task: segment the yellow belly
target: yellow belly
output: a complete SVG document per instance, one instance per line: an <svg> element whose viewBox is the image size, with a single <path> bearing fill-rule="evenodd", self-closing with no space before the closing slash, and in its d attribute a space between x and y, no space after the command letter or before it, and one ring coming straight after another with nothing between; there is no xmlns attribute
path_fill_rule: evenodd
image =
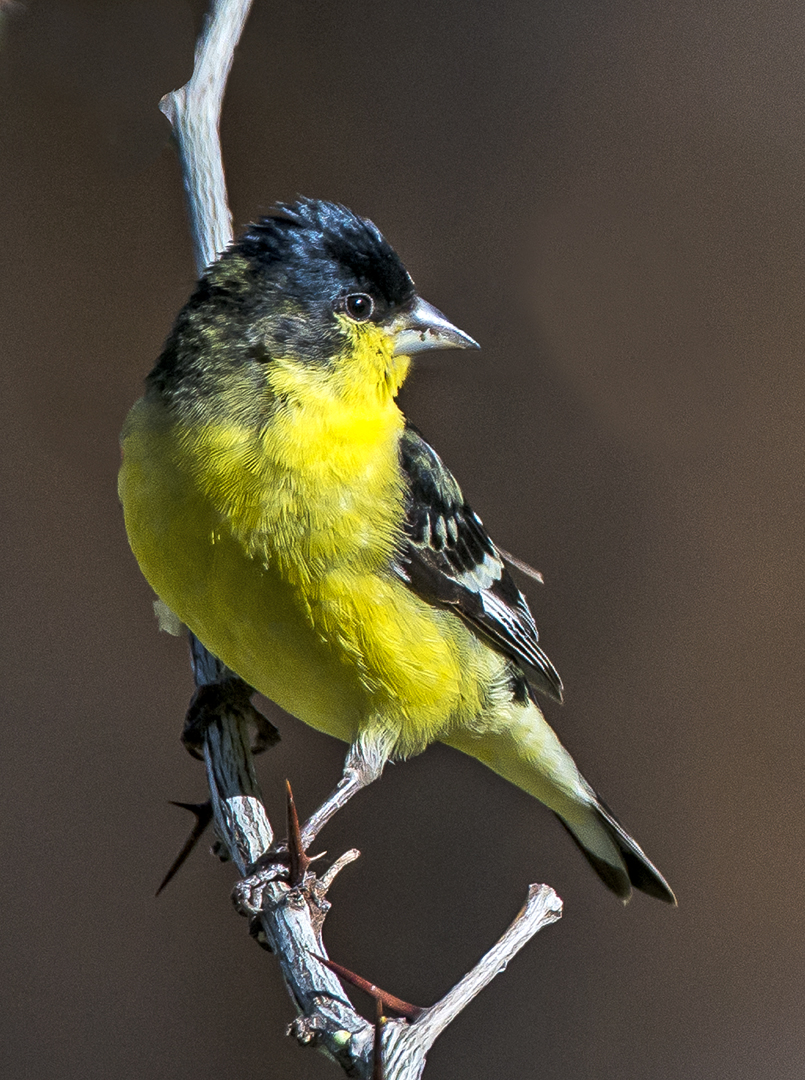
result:
<svg viewBox="0 0 805 1080"><path fill-rule="evenodd" d="M503 661L479 642L457 617L420 601L383 563L369 557L338 559L339 548L349 551L354 537L339 532L355 529L355 506L349 498L328 499L329 520L307 519L304 537L284 521L262 523L258 541L218 508L184 457L175 432L169 427L144 423L143 413L127 426L120 489L131 547L148 581L160 597L214 654L261 692L307 724L350 742L363 727L379 724L395 733L397 754L415 753L481 711L480 688L494 678ZM334 553L311 568L311 550ZM343 520L332 508L344 504ZM322 529L320 541L309 532Z"/></svg>

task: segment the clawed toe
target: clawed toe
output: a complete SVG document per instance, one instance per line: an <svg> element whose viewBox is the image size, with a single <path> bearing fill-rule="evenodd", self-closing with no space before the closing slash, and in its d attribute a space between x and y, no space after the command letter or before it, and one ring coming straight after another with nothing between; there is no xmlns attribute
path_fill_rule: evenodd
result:
<svg viewBox="0 0 805 1080"><path fill-rule="evenodd" d="M276 727L252 704L251 699L254 689L236 675L224 680L199 686L195 692L188 708L181 738L184 746L192 756L200 760L204 760L204 741L209 723L224 716L238 716L254 728L255 736L251 751L255 754L262 753L280 740L280 735Z"/></svg>

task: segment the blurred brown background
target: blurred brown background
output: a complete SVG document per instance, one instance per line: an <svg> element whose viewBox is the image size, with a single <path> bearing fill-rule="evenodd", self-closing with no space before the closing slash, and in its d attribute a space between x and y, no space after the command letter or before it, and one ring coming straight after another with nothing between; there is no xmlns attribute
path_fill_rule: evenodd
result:
<svg viewBox="0 0 805 1080"><path fill-rule="evenodd" d="M529 881L550 881L566 901L565 919L539 936L434 1047L428 1080L497 1076L559 1080L782 1080L803 1076L803 694L802 447L805 242L805 15L801 3L603 2L257 3L235 62L222 132L236 222L298 192L338 199L374 219L399 249L425 296L484 345L480 355L447 354L422 364L404 394L405 409L439 449L497 540L544 571L546 587L528 586L544 642L568 686L566 707L548 713L588 774L668 876L681 899L678 912L638 896L626 911L601 887L549 813L478 765L441 747L386 772L322 836L331 854L357 844L364 856L338 880L326 935L331 955L407 999L430 1004L461 976L514 916ZM188 78L200 5L177 1L19 3L0 28L0 156L3 533L3 654L0 1074L10 1078L182 1080L337 1076L335 1068L282 1035L293 1014L274 961L255 947L227 899L234 875L201 851L158 902L152 893L189 825L165 800L202 798L203 775L177 741L191 685L184 644L157 632L148 591L126 546L115 490L118 430L194 280L178 172L157 99ZM275 713L284 741L260 766L272 812L279 818L282 778L291 777L303 812L320 801L339 773L343 747Z"/></svg>

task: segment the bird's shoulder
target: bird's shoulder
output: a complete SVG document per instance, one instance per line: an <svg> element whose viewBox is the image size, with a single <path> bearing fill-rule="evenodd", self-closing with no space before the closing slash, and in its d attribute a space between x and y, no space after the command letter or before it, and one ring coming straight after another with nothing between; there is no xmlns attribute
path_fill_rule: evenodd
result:
<svg viewBox="0 0 805 1080"><path fill-rule="evenodd" d="M404 541L393 568L415 593L432 604L448 606L520 666L533 686L556 700L562 701L562 680L538 643L538 631L525 598L514 583L501 554L489 536L480 518L465 501L458 483L438 455L414 426L407 422L400 440L400 463L405 486L405 512Z"/></svg>

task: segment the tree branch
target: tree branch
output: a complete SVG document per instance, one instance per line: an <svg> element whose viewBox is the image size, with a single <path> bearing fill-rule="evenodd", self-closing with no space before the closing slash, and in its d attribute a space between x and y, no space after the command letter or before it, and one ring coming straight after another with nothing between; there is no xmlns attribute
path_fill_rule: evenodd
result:
<svg viewBox="0 0 805 1080"><path fill-rule="evenodd" d="M251 728L256 725L267 744L266 723L248 702L251 689L190 634L191 659L197 690L189 712L190 734L186 728L186 743L205 760L216 833L242 877L232 897L239 911L250 918L250 930L260 944L277 955L284 979L300 1014L288 1030L301 1043L323 1047L351 1076L390 1080L417 1080L423 1071L427 1053L440 1033L539 929L561 917L561 902L550 887L531 885L526 904L502 938L438 1004L420 1011L341 969L352 981L369 989L378 1003L378 1020L371 1025L354 1010L328 960L322 938L323 923L330 906L326 896L338 872L360 855L354 849L343 854L320 878L308 868L289 792L289 852L272 847L274 835L256 778L250 741ZM185 86L164 96L159 106L171 122L180 159L198 271L202 272L233 239L219 139L220 112L227 78L252 0L213 0L196 48L194 74ZM397 1001L413 1019L380 1020L379 1011Z"/></svg>
<svg viewBox="0 0 805 1080"><path fill-rule="evenodd" d="M252 0L212 0L196 49L193 75L185 86L164 95L159 107L171 123L179 155L188 208L197 270L200 274L232 241L232 219L228 204L219 134L222 101L234 54L251 7Z"/></svg>
<svg viewBox="0 0 805 1080"><path fill-rule="evenodd" d="M388 1034L384 1041L385 1080L418 1080L423 1070L427 1053L437 1038L468 1004L499 974L505 969L511 959L540 929L558 920L562 913L562 902L550 886L533 884L529 886L526 903L504 934L475 967L435 1005L428 1009L410 1026L401 1021L388 1021Z"/></svg>

